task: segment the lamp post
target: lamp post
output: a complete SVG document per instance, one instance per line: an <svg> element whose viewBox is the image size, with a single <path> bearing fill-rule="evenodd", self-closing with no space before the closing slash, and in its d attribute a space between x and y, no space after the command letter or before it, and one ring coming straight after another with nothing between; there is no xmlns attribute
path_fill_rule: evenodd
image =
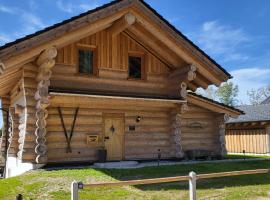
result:
<svg viewBox="0 0 270 200"><path fill-rule="evenodd" d="M6 120L5 135L6 133L5 138L5 163L4 172L3 176L6 177L6 172L7 168L6 170L7 164L7 159L8 143L8 137L9 121L9 111L8 109L0 108L0 110L1 110L6 113Z"/></svg>

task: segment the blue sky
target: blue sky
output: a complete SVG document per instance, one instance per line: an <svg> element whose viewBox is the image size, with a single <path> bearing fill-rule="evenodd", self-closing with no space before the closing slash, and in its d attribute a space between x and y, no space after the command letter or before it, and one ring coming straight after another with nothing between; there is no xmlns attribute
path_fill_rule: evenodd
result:
<svg viewBox="0 0 270 200"><path fill-rule="evenodd" d="M208 54L212 57L234 76L233 81L239 85L240 92L238 98L242 103L248 103L248 99L246 94L247 90L254 89L270 84L270 0L253 1L241 0L205 0L201 1L195 0L145 0L149 4ZM0 45L18 38L83 12L109 2L108 0L9 0L0 0Z"/></svg>

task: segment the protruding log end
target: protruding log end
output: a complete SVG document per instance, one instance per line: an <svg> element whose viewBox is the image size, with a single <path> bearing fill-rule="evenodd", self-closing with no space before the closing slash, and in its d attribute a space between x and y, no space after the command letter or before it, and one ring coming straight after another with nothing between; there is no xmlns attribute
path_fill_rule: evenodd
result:
<svg viewBox="0 0 270 200"><path fill-rule="evenodd" d="M44 164L47 163L47 156L46 155L42 156L43 155L38 155L36 158L36 163L40 164Z"/></svg>
<svg viewBox="0 0 270 200"><path fill-rule="evenodd" d="M187 80L190 81L191 81L195 80L196 76L196 73L193 71L189 71L187 76Z"/></svg>
<svg viewBox="0 0 270 200"><path fill-rule="evenodd" d="M187 97L187 84L184 82L182 82L181 85L181 89L180 94L183 99L186 99Z"/></svg>
<svg viewBox="0 0 270 200"><path fill-rule="evenodd" d="M129 13L126 14L122 17L113 23L111 27L108 30L112 36L113 37L114 37L127 28L134 24L136 20L136 18L133 14Z"/></svg>
<svg viewBox="0 0 270 200"><path fill-rule="evenodd" d="M36 63L37 63L38 66L42 65L45 62L49 60L51 60L55 59L57 55L57 51L56 47L53 46L49 48L44 50L39 56Z"/></svg>
<svg viewBox="0 0 270 200"><path fill-rule="evenodd" d="M131 25L135 23L136 19L136 18L133 14L129 13L127 13L124 17L125 20L128 25Z"/></svg>
<svg viewBox="0 0 270 200"><path fill-rule="evenodd" d="M188 111L189 109L188 105L186 103L182 105L181 108L181 114L182 114Z"/></svg>

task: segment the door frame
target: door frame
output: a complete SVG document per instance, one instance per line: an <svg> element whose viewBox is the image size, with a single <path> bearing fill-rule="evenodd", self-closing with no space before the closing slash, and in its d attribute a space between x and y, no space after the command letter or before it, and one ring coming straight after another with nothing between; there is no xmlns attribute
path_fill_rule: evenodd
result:
<svg viewBox="0 0 270 200"><path fill-rule="evenodd" d="M102 132L102 136L103 146L105 149L105 139L104 141L105 135L105 118L119 118L123 119L123 128L122 145L122 153L121 158L122 156L121 160L125 160L125 114L123 113L102 113L102 121L103 125L102 130L103 128ZM107 158L106 159L107 161Z"/></svg>

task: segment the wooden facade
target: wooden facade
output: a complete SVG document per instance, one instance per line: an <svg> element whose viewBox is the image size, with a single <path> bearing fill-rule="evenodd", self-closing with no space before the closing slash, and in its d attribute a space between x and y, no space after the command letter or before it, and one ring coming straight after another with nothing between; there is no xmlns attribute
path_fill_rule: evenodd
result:
<svg viewBox="0 0 270 200"><path fill-rule="evenodd" d="M206 99L188 92L200 87L206 88L212 84L218 85L229 78L229 74L203 52L191 43L159 16L147 5L143 2L138 0L123 0L108 5L80 17L55 26L31 38L26 38L14 46L10 44L0 48L1 72L0 94L2 101L2 107L9 109L10 121L9 135L3 134L1 150L7 161L11 156L23 163L41 164L65 162L95 162L98 158L98 150L107 149L107 160L131 160L156 159L160 152L163 159L176 158L183 158L187 150L206 150L216 155L222 155L226 152L225 145L225 123L227 116L237 117L241 111ZM90 75L80 74L78 70L78 49L91 49L93 53L93 67L94 73ZM128 56L137 56L141 58L141 70L142 76L140 80L129 78ZM5 143L8 138L7 155Z"/></svg>
<svg viewBox="0 0 270 200"><path fill-rule="evenodd" d="M230 123L226 125L226 140L227 148L228 152L233 153L239 153L244 154L242 153L259 154L269 154L270 152L270 123L265 121L261 121L257 122L253 122L233 123L235 124Z"/></svg>

